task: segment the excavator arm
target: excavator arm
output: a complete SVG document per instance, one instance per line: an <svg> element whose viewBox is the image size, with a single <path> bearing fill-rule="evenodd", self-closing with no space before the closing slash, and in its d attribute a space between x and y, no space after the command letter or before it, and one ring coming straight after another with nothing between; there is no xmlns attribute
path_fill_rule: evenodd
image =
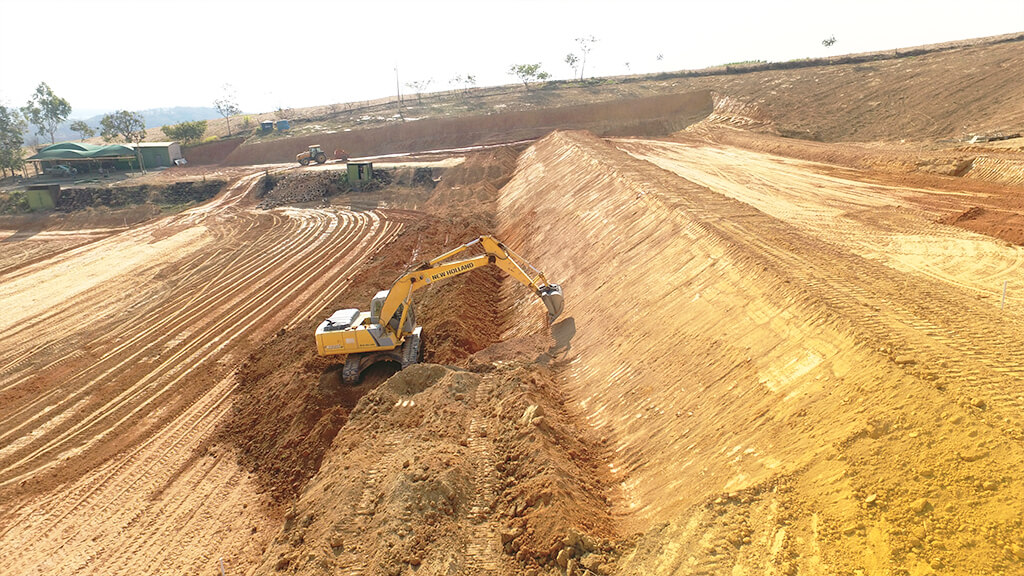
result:
<svg viewBox="0 0 1024 576"><path fill-rule="evenodd" d="M450 278L487 265L496 265L518 281L533 290L547 308L549 322L553 322L564 309L564 298L560 287L547 281L542 273L491 236L481 236L475 240L458 247L427 262L396 280L389 292L379 313L382 325L399 313L397 326L402 326L409 311L413 292L436 281ZM478 244L483 248L484 254L450 262L445 262Z"/></svg>

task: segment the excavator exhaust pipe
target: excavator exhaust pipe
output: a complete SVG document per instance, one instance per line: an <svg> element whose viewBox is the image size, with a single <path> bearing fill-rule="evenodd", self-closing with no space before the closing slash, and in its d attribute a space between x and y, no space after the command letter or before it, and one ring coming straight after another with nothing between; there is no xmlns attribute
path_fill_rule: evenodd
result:
<svg viewBox="0 0 1024 576"><path fill-rule="evenodd" d="M560 316L564 309L564 299L561 287L558 285L551 284L537 291L539 296L548 310L548 318L550 324Z"/></svg>

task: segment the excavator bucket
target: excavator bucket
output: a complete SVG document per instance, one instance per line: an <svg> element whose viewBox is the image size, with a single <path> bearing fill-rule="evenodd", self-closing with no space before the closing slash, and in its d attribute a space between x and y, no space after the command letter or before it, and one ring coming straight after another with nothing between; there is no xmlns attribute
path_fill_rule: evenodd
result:
<svg viewBox="0 0 1024 576"><path fill-rule="evenodd" d="M562 314L564 307L564 299L561 287L558 285L551 284L539 290L539 295L548 310L548 318L550 324Z"/></svg>

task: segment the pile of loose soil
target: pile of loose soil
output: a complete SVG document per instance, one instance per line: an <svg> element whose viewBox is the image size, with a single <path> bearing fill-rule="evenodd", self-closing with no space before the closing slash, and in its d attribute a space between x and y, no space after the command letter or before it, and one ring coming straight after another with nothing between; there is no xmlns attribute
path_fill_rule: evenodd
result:
<svg viewBox="0 0 1024 576"><path fill-rule="evenodd" d="M579 565L596 574L613 574L617 553L613 542L617 536L605 511L605 497L611 489L602 479L598 443L569 423L549 373L535 365L513 363L483 375L423 363L400 372L361 399L325 459L324 465L286 516L285 524L265 555L257 574L272 574L283 570L312 574L331 574L351 570L377 574L513 573L518 574L560 569L574 573Z"/></svg>
<svg viewBox="0 0 1024 576"><path fill-rule="evenodd" d="M985 210L977 206L971 206L958 213L949 215L939 220L943 223L948 224L961 224L968 221L977 219L985 214Z"/></svg>
<svg viewBox="0 0 1024 576"><path fill-rule="evenodd" d="M192 202L198 203L211 199L223 190L228 183L224 180L212 180L175 182L167 185L153 185L147 184L131 186L93 187L79 187L62 190L60 196L55 203L57 210L67 212L79 210L89 207L107 207L116 208L147 203L176 205Z"/></svg>
<svg viewBox="0 0 1024 576"><path fill-rule="evenodd" d="M337 194L347 189L344 171L291 172L283 176L272 174L268 171L261 182L257 187L260 208L268 209L283 205L291 205L315 202L322 202L326 197Z"/></svg>

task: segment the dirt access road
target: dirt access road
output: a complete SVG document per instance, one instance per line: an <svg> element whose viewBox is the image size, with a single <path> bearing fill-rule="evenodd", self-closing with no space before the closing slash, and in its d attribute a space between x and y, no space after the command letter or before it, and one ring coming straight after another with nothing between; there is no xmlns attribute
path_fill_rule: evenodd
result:
<svg viewBox="0 0 1024 576"><path fill-rule="evenodd" d="M270 507L233 454L210 444L211 433L230 409L234 369L253 347L292 322L312 316L344 290L351 272L399 233L403 224L377 212L351 212L332 209L256 211L249 197L263 171L241 179L212 202L180 214L117 233L101 230L103 239L60 252L34 264L6 269L0 284L0 416L0 574L203 573L224 557L227 569L258 559L275 521Z"/></svg>

